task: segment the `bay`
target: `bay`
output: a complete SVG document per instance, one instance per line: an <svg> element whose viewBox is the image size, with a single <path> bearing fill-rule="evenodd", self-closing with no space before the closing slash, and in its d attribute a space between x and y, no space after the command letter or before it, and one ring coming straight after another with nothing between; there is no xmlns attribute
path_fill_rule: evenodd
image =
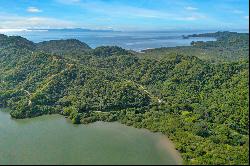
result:
<svg viewBox="0 0 250 166"><path fill-rule="evenodd" d="M62 116L58 115L48 115L30 119L18 120L12 119L6 109L2 109L0 112L0 164L113 164L181 164L182 161L179 154L174 148L173 144L164 136L158 133L152 133L143 129L137 129L120 124L116 122L114 123L97 122L89 125L74 125Z"/></svg>

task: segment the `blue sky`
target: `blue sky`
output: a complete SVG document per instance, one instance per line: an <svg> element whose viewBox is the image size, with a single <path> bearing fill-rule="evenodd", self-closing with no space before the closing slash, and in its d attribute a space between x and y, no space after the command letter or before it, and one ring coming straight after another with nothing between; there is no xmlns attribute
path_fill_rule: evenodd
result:
<svg viewBox="0 0 250 166"><path fill-rule="evenodd" d="M219 29L227 30L240 29L248 29L249 21L249 0L0 0L0 29L10 29L41 28L77 28L75 27L94 29L134 30L179 30L183 29L187 30L196 29Z"/></svg>

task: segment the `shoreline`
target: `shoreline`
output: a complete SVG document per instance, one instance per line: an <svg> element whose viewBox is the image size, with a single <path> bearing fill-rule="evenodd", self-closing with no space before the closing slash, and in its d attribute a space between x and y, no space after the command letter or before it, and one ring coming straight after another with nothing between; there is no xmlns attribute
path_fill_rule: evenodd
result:
<svg viewBox="0 0 250 166"><path fill-rule="evenodd" d="M120 125L122 125L126 127L131 127L138 130L144 131L145 133L152 134L153 134L160 137L157 143L156 144L157 148L161 149L168 152L174 160L176 163L176 165L181 165L183 164L183 160L179 151L177 149L176 151L175 145L167 136L160 132L153 132L148 129L144 128L137 128L133 126L129 126L118 121L110 122L101 121L97 121L95 122L94 122L86 124L77 124L78 127L78 125L82 125L86 126L93 125L100 123L108 123L106 124L116 123ZM66 117L60 114L45 114L47 115L43 115L36 117L27 118L23 119L19 119L11 118L13 120L20 120L35 119L39 117L44 117L54 115L62 117L68 123L74 125L77 125L70 123ZM9 112L4 110L7 110L7 108L1 108L1 111L7 114L9 114Z"/></svg>
<svg viewBox="0 0 250 166"><path fill-rule="evenodd" d="M156 147L167 151L175 161L176 163L176 165L183 165L184 161L181 156L181 153L176 149L175 144L174 142L170 140L167 136L160 132L153 132L148 129L144 128L137 128L133 126L129 126L118 121L111 122L97 121L92 123L86 124L78 124L81 125L94 125L96 123L117 123L126 127L132 127L132 128L144 131L144 132L149 134L153 134L157 136L159 136L159 143L158 141Z"/></svg>
<svg viewBox="0 0 250 166"><path fill-rule="evenodd" d="M161 133L160 134L162 135L160 139L160 143L159 141L158 146L163 147L165 148L163 149L166 149L175 160L177 165L183 165L183 160L180 153L176 148L174 143L166 136Z"/></svg>

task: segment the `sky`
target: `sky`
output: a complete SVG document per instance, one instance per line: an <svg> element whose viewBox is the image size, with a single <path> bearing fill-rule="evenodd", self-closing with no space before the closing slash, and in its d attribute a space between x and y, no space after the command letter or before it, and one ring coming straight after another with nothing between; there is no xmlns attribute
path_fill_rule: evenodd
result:
<svg viewBox="0 0 250 166"><path fill-rule="evenodd" d="M249 23L249 0L0 0L0 29L15 29L46 28L77 28L98 29L129 30L209 30L207 29L220 30L248 29Z"/></svg>

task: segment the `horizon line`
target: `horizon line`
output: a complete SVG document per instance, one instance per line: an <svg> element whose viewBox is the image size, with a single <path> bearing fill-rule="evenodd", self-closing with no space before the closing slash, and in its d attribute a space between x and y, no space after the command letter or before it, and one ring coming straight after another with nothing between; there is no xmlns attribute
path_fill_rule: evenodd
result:
<svg viewBox="0 0 250 166"><path fill-rule="evenodd" d="M77 30L96 31L105 31L122 32L163 32L180 31L217 31L248 31L249 33L249 28L235 28L231 29L225 28L218 28L200 29L182 29L178 28L174 29L163 29L153 30L155 29L143 30L124 30L106 29L96 29L77 27L69 27L71 28L65 27L61 27L63 28L0 28L0 32L23 32L40 31L58 30Z"/></svg>

